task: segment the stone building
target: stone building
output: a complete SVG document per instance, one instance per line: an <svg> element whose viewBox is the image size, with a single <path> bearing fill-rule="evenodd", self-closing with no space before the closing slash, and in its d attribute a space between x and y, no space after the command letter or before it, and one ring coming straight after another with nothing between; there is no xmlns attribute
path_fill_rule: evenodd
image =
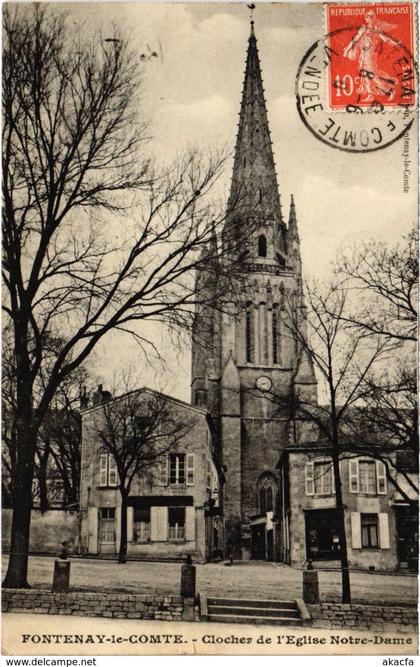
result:
<svg viewBox="0 0 420 667"><path fill-rule="evenodd" d="M301 568L307 560L330 561L339 559L339 549L331 459L313 422L301 423L294 434L290 433L290 420L278 407L282 398L297 394L317 406L317 383L311 360L291 332L297 324L304 338L306 314L302 293L301 259L296 206L292 194L288 207L281 206L269 129L256 37L251 23L230 194L222 239L223 249L219 254L215 238L209 253L211 271L197 277L198 285L216 293L218 277L233 260L236 269L230 289L215 308L199 307L196 312L193 334L191 398L193 404L209 411L214 421L218 450L226 475L223 493L223 513L226 553L238 557L282 561ZM406 512L395 507L398 503L394 488L387 481L383 464L370 458L362 457L340 462L342 476L350 566L370 569L395 570L402 561L399 545L402 521L398 519L398 512L409 523Z"/></svg>
<svg viewBox="0 0 420 667"><path fill-rule="evenodd" d="M335 488L332 461L327 448L317 445L302 447L290 445L283 453L280 469L287 492L285 502L281 509L283 522L286 527L287 538L285 544L284 560L294 566L303 567L307 560L320 561L327 565L340 558L337 520L335 510ZM395 489L387 479L385 467L381 461L365 456L348 457L344 454L339 466L345 512L349 567L376 570L395 570L398 566L396 512L394 512Z"/></svg>
<svg viewBox="0 0 420 667"><path fill-rule="evenodd" d="M220 548L222 541L219 501L221 479L223 475L215 455L214 439L210 420L205 410L144 388L136 391L139 419L147 419L151 400L159 399L179 424L190 424L174 448L161 449L165 455L159 456L148 471L135 477L128 500L127 519L127 556L149 559L182 559L189 553L198 561L207 561ZM115 459L103 445L101 435L105 418L104 405L127 401L128 395L113 399L105 394L106 404L101 400L94 406L81 411L82 429L80 508L80 550L82 554L113 555L118 554L121 531L121 494L118 487L118 473Z"/></svg>
<svg viewBox="0 0 420 667"><path fill-rule="evenodd" d="M236 280L240 285L240 299L226 297L226 302L212 313L199 309L195 320L192 366L192 403L209 409L217 426L219 451L226 472L223 505L227 550L242 558L264 558L279 560L284 552L284 530L278 510L282 489L278 463L288 440L288 423L268 397L270 391L280 396L288 394L294 387L316 398L316 380L310 361L288 333L285 302L293 302L295 311L304 326L305 310L301 294L301 270L300 247L295 204L292 195L286 221L280 202L256 38L251 25L228 210L223 236L224 249L219 262L232 261L232 254L239 253ZM239 238L247 239L244 245L236 243Z"/></svg>

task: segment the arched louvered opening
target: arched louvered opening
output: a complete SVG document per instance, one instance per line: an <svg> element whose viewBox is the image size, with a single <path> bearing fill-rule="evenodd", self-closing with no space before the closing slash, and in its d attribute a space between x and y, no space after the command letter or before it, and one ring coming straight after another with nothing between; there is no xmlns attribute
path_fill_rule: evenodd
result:
<svg viewBox="0 0 420 667"><path fill-rule="evenodd" d="M272 348L273 364L279 364L279 330L278 332L279 324L279 308L278 304L273 304L272 311Z"/></svg>
<svg viewBox="0 0 420 667"><path fill-rule="evenodd" d="M253 360L254 345L253 336L254 332L253 315L253 304L249 301L246 306L245 317L245 328L246 362L250 364Z"/></svg>
<svg viewBox="0 0 420 667"><path fill-rule="evenodd" d="M261 257L266 257L267 255L267 243L265 235L260 235L258 239L258 256Z"/></svg>

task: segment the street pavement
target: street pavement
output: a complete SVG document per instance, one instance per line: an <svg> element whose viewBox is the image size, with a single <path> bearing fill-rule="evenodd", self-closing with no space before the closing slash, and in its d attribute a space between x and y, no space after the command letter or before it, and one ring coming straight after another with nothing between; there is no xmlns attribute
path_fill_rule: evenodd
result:
<svg viewBox="0 0 420 667"><path fill-rule="evenodd" d="M260 598L291 599L302 597L302 571L285 565L254 561L234 563L231 567L214 563L197 565L197 591L216 596L251 598L255 596ZM179 595L181 563L148 562L132 561L125 564L107 560L73 558L71 562L71 587L76 590L119 591L141 594L159 593ZM351 575L352 597L354 601L366 604L415 605L417 597L417 578L413 576L404 576L352 571ZM51 588L55 558L34 556L29 559L28 581L34 587ZM340 601L341 577L340 571L319 571L320 593L323 601ZM7 556L3 556L3 572L7 564Z"/></svg>

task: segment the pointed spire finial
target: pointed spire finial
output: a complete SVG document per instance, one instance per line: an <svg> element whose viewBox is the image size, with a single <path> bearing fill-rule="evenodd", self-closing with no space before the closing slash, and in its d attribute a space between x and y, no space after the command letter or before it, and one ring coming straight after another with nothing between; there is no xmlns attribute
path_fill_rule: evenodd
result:
<svg viewBox="0 0 420 667"><path fill-rule="evenodd" d="M296 224L296 214L294 198L293 194L291 194L290 206L289 215L289 226L292 222L292 224Z"/></svg>
<svg viewBox="0 0 420 667"><path fill-rule="evenodd" d="M255 8L255 4L253 3L251 3L247 5L250 11L250 22L251 30L250 37L255 37L254 31L254 27L253 12Z"/></svg>

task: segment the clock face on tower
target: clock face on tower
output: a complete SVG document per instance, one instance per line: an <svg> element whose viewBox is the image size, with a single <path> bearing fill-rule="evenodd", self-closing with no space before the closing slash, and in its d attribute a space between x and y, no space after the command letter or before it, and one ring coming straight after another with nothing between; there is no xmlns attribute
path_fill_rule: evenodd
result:
<svg viewBox="0 0 420 667"><path fill-rule="evenodd" d="M259 390L267 392L270 391L270 390L272 386L272 382L270 378L266 376L261 376L257 378L256 382L256 386Z"/></svg>

